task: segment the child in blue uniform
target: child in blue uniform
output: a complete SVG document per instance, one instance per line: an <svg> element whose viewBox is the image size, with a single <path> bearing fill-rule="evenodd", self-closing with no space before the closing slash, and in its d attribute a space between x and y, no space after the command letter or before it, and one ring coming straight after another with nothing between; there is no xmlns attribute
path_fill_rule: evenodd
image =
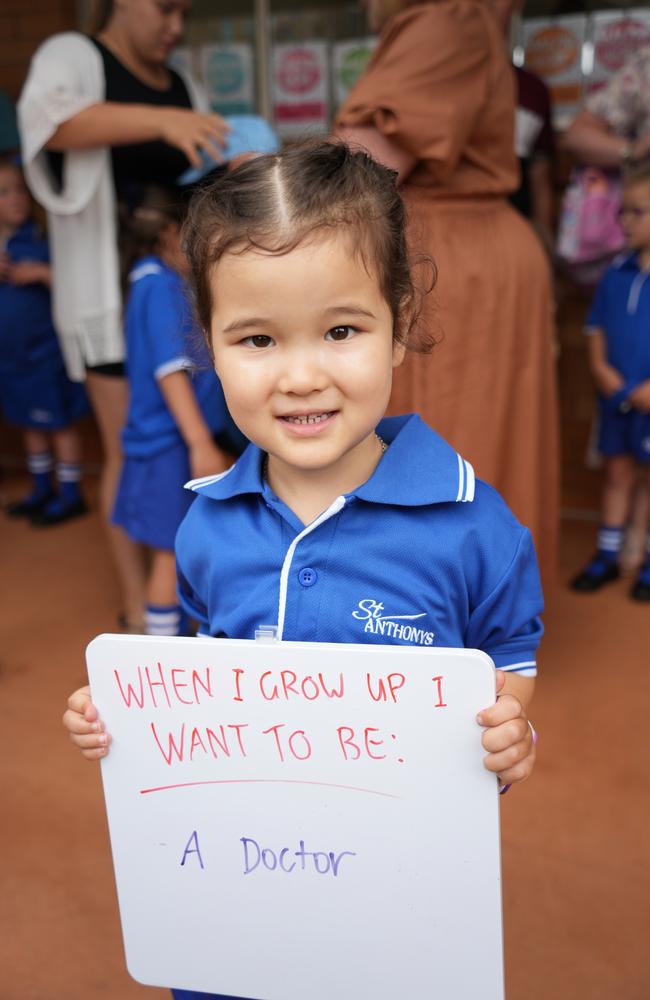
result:
<svg viewBox="0 0 650 1000"><path fill-rule="evenodd" d="M132 538L151 549L144 625L149 635L181 635L183 617L176 598L176 573L173 548L175 535L192 499L183 486L189 476L222 471L231 462L212 437L227 430L228 416L222 390L199 337L192 344L192 322L184 273L188 265L181 248L180 229L183 207L175 193L152 188L135 210L129 228L134 265L128 276L129 288L125 322L130 400L127 421L122 437L125 459L112 519Z"/></svg>
<svg viewBox="0 0 650 1000"><path fill-rule="evenodd" d="M497 702L479 713L486 765L506 785L529 776L536 756L525 709L533 691L542 599L531 538L492 488L475 479L471 466L416 416L382 419L390 395L393 370L408 348L428 348L416 331L416 297L406 248L403 207L390 170L340 144L322 143L259 158L208 186L193 199L186 231L197 309L233 419L253 443L230 471L189 483L197 497L177 534L180 601L205 634L250 639L260 624L277 623L280 639L480 648L490 654L499 668ZM72 695L63 722L86 757L105 755L109 741L86 687ZM177 1000L204 995L175 990Z"/></svg>
<svg viewBox="0 0 650 1000"><path fill-rule="evenodd" d="M573 590L591 593L620 576L618 561L634 489L639 473L650 483L650 168L646 167L631 174L625 182L622 200L621 221L630 251L617 259L603 277L587 320L589 362L598 393L600 423L598 447L605 458L605 479L602 498L602 517L595 557L572 581ZM650 550L648 546L646 557L631 591L632 599L650 602Z"/></svg>
<svg viewBox="0 0 650 1000"><path fill-rule="evenodd" d="M0 408L8 422L22 428L32 486L30 494L7 508L10 516L24 516L43 526L62 522L85 513L86 507L80 491L81 469L81 439L74 422L90 411L83 387L68 380L51 316L49 255L47 243L32 220L30 199L19 168L8 156L0 159L0 347ZM56 455L56 480L52 479Z"/></svg>

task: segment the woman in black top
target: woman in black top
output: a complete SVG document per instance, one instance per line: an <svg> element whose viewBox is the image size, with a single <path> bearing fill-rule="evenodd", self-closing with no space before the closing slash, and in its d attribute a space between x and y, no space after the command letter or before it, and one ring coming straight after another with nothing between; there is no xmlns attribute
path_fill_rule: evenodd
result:
<svg viewBox="0 0 650 1000"><path fill-rule="evenodd" d="M222 145L228 128L220 115L193 111L191 96L182 77L166 64L183 31L188 1L180 0L103 0L96 33L91 37L102 58L106 86L104 102L91 105L61 123L46 144L53 173L61 178L63 152L104 147L110 147L116 197L127 208L137 202L139 192L145 184L171 184L190 165L199 166L201 149L213 153ZM112 553L121 584L123 604L122 625L131 631L141 630L144 602L144 575L140 551L119 528L109 523L122 464L120 434L126 418L127 386L123 363L89 366L86 383L100 429L105 459L102 473L101 500L108 527Z"/></svg>

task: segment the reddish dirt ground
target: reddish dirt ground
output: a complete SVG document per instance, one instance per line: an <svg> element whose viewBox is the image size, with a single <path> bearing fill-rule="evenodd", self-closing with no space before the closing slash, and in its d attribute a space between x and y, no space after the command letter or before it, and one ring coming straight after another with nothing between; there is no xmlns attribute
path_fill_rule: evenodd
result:
<svg viewBox="0 0 650 1000"><path fill-rule="evenodd" d="M562 583L549 593L540 681L531 713L540 734L539 761L534 778L505 797L502 811L505 928L508 1000L644 1000L650 996L650 838L648 834L648 717L650 713L650 606L637 606L627 598L627 580L595 596L574 596ZM0 516L1 585L0 708L3 801L0 846L3 872L0 932L0 1000L128 1000L169 994L137 985L125 971L99 772L72 749L59 723L68 693L84 681L83 647L97 633L114 630L119 605L97 513L69 524L41 531ZM563 526L562 568L565 578L591 550L594 525L573 521ZM17 478L2 483L3 493L17 496L24 483Z"/></svg>

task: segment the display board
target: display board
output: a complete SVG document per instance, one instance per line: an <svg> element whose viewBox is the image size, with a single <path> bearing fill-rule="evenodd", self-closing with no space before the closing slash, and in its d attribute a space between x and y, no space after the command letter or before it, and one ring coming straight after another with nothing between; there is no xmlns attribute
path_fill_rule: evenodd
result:
<svg viewBox="0 0 650 1000"><path fill-rule="evenodd" d="M587 17L581 14L552 18L541 18L525 20L522 27L526 68L543 79L549 87L553 105L553 119L556 127L565 127L578 111L583 93L582 60L583 45L586 37Z"/></svg>
<svg viewBox="0 0 650 1000"><path fill-rule="evenodd" d="M476 713L495 700L493 663L483 652L384 646L107 636L95 638L86 652L92 694L114 742L101 764L128 970L140 983L267 1000L394 1000L395 996L503 999L498 796L495 776L485 770Z"/></svg>
<svg viewBox="0 0 650 1000"><path fill-rule="evenodd" d="M279 43L272 46L272 86L274 123L279 134L285 137L301 137L305 135L327 133L329 126L329 83L328 44L322 41L307 41L296 43Z"/></svg>

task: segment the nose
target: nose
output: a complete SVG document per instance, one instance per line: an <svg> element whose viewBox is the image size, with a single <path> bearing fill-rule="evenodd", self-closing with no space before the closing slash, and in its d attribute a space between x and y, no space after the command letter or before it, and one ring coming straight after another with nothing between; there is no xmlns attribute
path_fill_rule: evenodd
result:
<svg viewBox="0 0 650 1000"><path fill-rule="evenodd" d="M185 24L185 11L180 9L175 9L170 15L170 32L175 42L179 40L183 35Z"/></svg>
<svg viewBox="0 0 650 1000"><path fill-rule="evenodd" d="M330 384L330 378L326 367L323 363L319 350L304 346L295 349L287 353L283 361L282 371L278 380L278 388L281 393L289 395L308 396L313 393L321 392Z"/></svg>

